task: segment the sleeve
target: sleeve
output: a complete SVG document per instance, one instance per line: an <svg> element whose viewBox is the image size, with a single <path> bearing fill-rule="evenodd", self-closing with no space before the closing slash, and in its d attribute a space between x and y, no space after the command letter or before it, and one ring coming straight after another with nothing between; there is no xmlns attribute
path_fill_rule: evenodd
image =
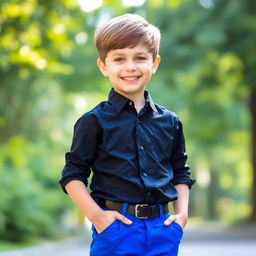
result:
<svg viewBox="0 0 256 256"><path fill-rule="evenodd" d="M64 186L72 180L79 180L83 182L87 187L88 183L88 178L90 175L91 169L94 159L97 148L99 126L94 115L88 113L79 118L74 127L74 131L72 143L70 151L65 154L65 159L66 163L62 171L62 177L59 182L64 192L67 193L67 192Z"/></svg>
<svg viewBox="0 0 256 256"><path fill-rule="evenodd" d="M186 162L187 160L187 156L185 146L185 141L183 131L182 124L178 118L175 120L174 135L174 139L171 158L171 163L173 168L174 176L172 181L173 185L182 184L187 184L190 189L195 182L195 181L191 176L191 172L189 167Z"/></svg>

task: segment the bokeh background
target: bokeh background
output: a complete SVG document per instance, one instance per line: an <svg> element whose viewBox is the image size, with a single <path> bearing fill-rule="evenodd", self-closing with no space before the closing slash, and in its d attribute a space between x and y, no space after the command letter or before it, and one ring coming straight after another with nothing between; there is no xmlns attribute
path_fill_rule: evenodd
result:
<svg viewBox="0 0 256 256"><path fill-rule="evenodd" d="M147 87L155 101L178 114L184 125L189 161L193 176L198 181L191 191L190 210L191 222L215 221L231 224L256 221L256 52L256 5L254 0L141 0L134 1L100 0L89 1L60 0L0 0L0 249L12 248L15 243L32 243L43 238L52 239L61 238L74 228L82 225L84 218L62 191L58 183L64 163L64 153L70 149L74 122L85 112L89 110L100 101L106 100L111 87L109 83L100 73L96 65L97 53L93 43L93 35L95 28L113 17L127 12L140 14L160 29L162 34L161 48L160 53L162 60L157 73Z"/></svg>

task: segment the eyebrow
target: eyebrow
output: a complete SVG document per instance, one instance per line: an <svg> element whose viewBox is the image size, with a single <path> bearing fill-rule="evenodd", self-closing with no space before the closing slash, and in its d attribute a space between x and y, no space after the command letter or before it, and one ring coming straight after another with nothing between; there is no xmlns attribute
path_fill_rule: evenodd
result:
<svg viewBox="0 0 256 256"><path fill-rule="evenodd" d="M146 55L150 53L149 52L135 52L134 55L144 55L142 54ZM118 56L122 56L127 54L125 53L115 53L111 56L113 57Z"/></svg>
<svg viewBox="0 0 256 256"><path fill-rule="evenodd" d="M114 53L112 56L112 57L121 56L125 55L125 53Z"/></svg>

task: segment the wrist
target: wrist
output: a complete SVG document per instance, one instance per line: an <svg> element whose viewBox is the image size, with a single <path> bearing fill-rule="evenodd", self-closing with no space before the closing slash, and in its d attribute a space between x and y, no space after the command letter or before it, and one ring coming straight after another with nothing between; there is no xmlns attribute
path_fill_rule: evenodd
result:
<svg viewBox="0 0 256 256"><path fill-rule="evenodd" d="M93 223L94 223L95 219L96 219L102 214L103 210L99 207L95 209L94 208L91 212L86 215L89 220Z"/></svg>
<svg viewBox="0 0 256 256"><path fill-rule="evenodd" d="M185 221L187 222L188 218L188 214L179 214L180 218Z"/></svg>
<svg viewBox="0 0 256 256"><path fill-rule="evenodd" d="M180 214L178 213L174 215L176 216L175 221L176 222L181 225L183 229L184 229L187 223L188 219L188 215L186 214Z"/></svg>
<svg viewBox="0 0 256 256"><path fill-rule="evenodd" d="M187 222L188 218L188 214L186 213L176 213L175 215L182 221L185 223Z"/></svg>
<svg viewBox="0 0 256 256"><path fill-rule="evenodd" d="M178 215L183 219L188 219L188 214L186 213L179 213Z"/></svg>

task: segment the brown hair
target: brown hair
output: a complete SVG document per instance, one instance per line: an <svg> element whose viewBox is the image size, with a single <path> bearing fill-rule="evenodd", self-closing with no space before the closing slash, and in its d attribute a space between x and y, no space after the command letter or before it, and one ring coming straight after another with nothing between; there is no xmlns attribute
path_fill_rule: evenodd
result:
<svg viewBox="0 0 256 256"><path fill-rule="evenodd" d="M113 18L95 31L94 41L99 54L99 58L104 62L108 52L115 49L122 49L128 47L134 47L140 43L141 43L148 47L150 52L152 52L154 61L159 51L160 39L160 30L151 24L150 24L142 17L138 15L132 14L125 14L120 16Z"/></svg>

